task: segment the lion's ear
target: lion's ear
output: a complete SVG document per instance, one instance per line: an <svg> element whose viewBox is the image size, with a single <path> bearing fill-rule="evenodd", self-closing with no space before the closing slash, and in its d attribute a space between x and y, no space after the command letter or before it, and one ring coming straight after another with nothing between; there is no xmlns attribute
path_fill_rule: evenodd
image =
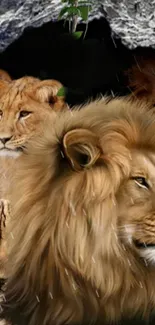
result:
<svg viewBox="0 0 155 325"><path fill-rule="evenodd" d="M0 97L2 96L5 90L6 88L7 90L8 83L12 81L12 80L8 73L5 71L1 69L0 70Z"/></svg>
<svg viewBox="0 0 155 325"><path fill-rule="evenodd" d="M71 164L73 169L77 171L79 171L85 168L89 168L92 167L100 156L101 155L101 151L99 147L99 140L97 136L92 132L88 130L84 129L77 129L70 131L65 134L63 140L63 151L65 155Z"/></svg>
<svg viewBox="0 0 155 325"><path fill-rule="evenodd" d="M1 69L0 70L0 80L7 81L7 82L11 82L12 80L9 74L5 71Z"/></svg>
<svg viewBox="0 0 155 325"><path fill-rule="evenodd" d="M40 81L36 86L34 90L33 94L38 101L42 103L48 103L54 110L58 110L64 107L65 103L65 97L63 96L57 96L59 89L63 87L61 83L55 80L46 80L44 81Z"/></svg>

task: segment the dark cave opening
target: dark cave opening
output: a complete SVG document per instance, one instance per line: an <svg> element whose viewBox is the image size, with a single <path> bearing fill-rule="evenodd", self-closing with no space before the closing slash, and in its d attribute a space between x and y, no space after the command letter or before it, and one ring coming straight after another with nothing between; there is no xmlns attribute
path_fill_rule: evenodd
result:
<svg viewBox="0 0 155 325"><path fill-rule="evenodd" d="M71 105L80 104L90 99L95 98L101 95L125 95L129 93L128 80L124 73L129 68L135 63L135 57L150 57L155 56L155 50L148 48L138 48L134 50L130 50L122 44L120 40L111 36L111 30L109 25L105 18L93 19L89 24L85 39L74 39L68 32L68 25L62 21L54 22L49 22L38 28L27 28L19 38L6 48L4 52L0 53L0 67L8 72L15 79L25 75L29 75L43 79L57 79L68 89L67 98L67 102ZM78 30L85 30L85 24L78 24Z"/></svg>

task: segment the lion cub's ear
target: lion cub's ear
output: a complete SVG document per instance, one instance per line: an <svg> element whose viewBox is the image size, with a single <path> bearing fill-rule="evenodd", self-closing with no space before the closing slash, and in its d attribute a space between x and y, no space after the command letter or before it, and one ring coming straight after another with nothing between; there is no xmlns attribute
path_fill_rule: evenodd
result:
<svg viewBox="0 0 155 325"><path fill-rule="evenodd" d="M55 80L44 80L46 81L41 81L36 85L33 93L36 99L37 100L42 103L48 103L54 110L58 110L64 107L65 105L65 97L63 96L57 96L59 89L63 87L61 83Z"/></svg>
<svg viewBox="0 0 155 325"><path fill-rule="evenodd" d="M5 71L1 69L0 70L0 81L3 80L4 81L11 82L12 80L9 74Z"/></svg>
<svg viewBox="0 0 155 325"><path fill-rule="evenodd" d="M84 129L76 129L66 133L63 139L63 150L65 155L68 159L71 164L73 169L77 171L79 171L85 168L89 168L94 165L97 160L100 156L101 155L101 151L99 147L99 140L97 136L92 132L88 130Z"/></svg>
<svg viewBox="0 0 155 325"><path fill-rule="evenodd" d="M12 81L12 80L8 73L5 71L1 69L0 70L0 97L2 96L5 90L6 88L7 90L8 83Z"/></svg>

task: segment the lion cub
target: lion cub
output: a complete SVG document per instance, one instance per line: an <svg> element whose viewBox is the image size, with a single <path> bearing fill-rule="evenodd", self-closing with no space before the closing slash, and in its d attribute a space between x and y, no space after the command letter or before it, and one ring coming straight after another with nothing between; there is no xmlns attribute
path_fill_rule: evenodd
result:
<svg viewBox="0 0 155 325"><path fill-rule="evenodd" d="M31 77L24 77L17 80L11 80L11 77L4 71L0 69L0 199L1 197L0 206L0 216L1 220L0 235L1 240L0 253L0 277L2 277L4 272L4 264L6 256L5 249L5 241L3 240L4 234L5 224L8 220L9 216L8 195L8 190L11 186L13 192L16 184L11 181L12 177L15 173L16 169L18 169L18 164L23 154L23 150L26 146L32 136L37 135L41 130L43 121L47 120L53 116L59 111L67 107L64 97L58 97L57 94L58 90L62 87L61 83L55 80L48 80L40 81L39 79Z"/></svg>

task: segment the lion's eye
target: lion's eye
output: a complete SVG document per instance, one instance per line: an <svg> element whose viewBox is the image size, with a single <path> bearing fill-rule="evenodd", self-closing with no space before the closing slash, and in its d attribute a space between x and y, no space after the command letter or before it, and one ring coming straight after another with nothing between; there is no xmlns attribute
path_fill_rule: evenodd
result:
<svg viewBox="0 0 155 325"><path fill-rule="evenodd" d="M24 118L31 114L31 112L30 111L26 111L25 109L25 111L23 110L19 112L19 118Z"/></svg>
<svg viewBox="0 0 155 325"><path fill-rule="evenodd" d="M1 109L0 112L0 120L2 116L3 115L3 111Z"/></svg>
<svg viewBox="0 0 155 325"><path fill-rule="evenodd" d="M135 177L132 177L132 178L138 186L146 189L149 189L149 185L147 181L144 177L140 177L139 176Z"/></svg>

